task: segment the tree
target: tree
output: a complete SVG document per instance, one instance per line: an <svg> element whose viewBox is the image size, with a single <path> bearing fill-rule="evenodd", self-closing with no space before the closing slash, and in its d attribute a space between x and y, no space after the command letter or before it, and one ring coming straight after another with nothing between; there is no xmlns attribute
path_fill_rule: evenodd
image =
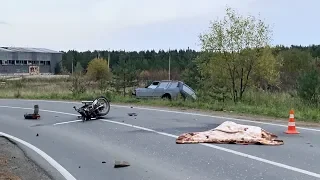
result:
<svg viewBox="0 0 320 180"><path fill-rule="evenodd" d="M138 77L137 70L132 60L131 61L127 55L121 55L119 58L119 64L116 65L113 72L116 75L115 80L116 81L115 88L118 89L122 87L123 89L123 94L125 97L126 93L126 89L127 87L131 87L135 85L134 80Z"/></svg>
<svg viewBox="0 0 320 180"><path fill-rule="evenodd" d="M83 67L82 67L80 62L78 61L75 68L74 72L77 73L82 74L83 70Z"/></svg>
<svg viewBox="0 0 320 180"><path fill-rule="evenodd" d="M251 16L245 17L238 15L235 11L228 7L226 9L226 15L223 20L218 20L211 22L210 31L199 36L202 47L202 51L213 52L215 53L217 58L211 61L217 61L207 68L213 68L216 70L223 69L222 78L224 78L228 86L231 86L232 91L232 95L234 102L241 100L245 91L250 84L253 75L256 71L263 70L256 67L262 68L266 71L275 71L274 67L276 67L273 61L269 61L269 58L261 58L262 54L266 57L272 57L269 51L264 50L269 44L271 39L270 35L271 31L268 26L263 21ZM259 63L262 63L267 60L266 64L272 63L267 67L259 66ZM224 76L226 72L228 76Z"/></svg>
<svg viewBox="0 0 320 180"><path fill-rule="evenodd" d="M287 50L283 51L280 52L277 57L277 61L278 61L282 64L281 73L281 77L282 85L284 89L294 90L297 88L298 78L303 72L309 69L313 59L311 55L308 51L304 51L297 48L292 48Z"/></svg>
<svg viewBox="0 0 320 180"><path fill-rule="evenodd" d="M94 58L93 60L89 62L87 70L87 76L88 76L90 80L97 82L98 82L99 88L101 91L105 91L107 86L107 81L111 79L111 73L109 70L108 64L106 60L102 58Z"/></svg>
<svg viewBox="0 0 320 180"><path fill-rule="evenodd" d="M263 87L264 90L271 86L275 87L279 87L278 86L280 82L280 69L282 66L281 62L279 62L273 54L273 49L267 46L263 50L260 57L257 60L256 66L253 67L252 74L252 78L253 82L256 87Z"/></svg>
<svg viewBox="0 0 320 180"><path fill-rule="evenodd" d="M200 73L198 76L198 87L201 87L203 95L208 96L217 100L221 100L223 101L229 97L231 97L227 95L231 92L232 87L230 83L229 82L229 75L227 69L226 69L224 64L224 60L221 54L217 53L214 53L204 52L196 59L196 63L199 64L198 69Z"/></svg>
<svg viewBox="0 0 320 180"><path fill-rule="evenodd" d="M108 64L106 60L102 58L95 58L89 62L87 70L87 75L94 81L98 81L102 79L109 79L110 77L109 71Z"/></svg>
<svg viewBox="0 0 320 180"><path fill-rule="evenodd" d="M309 102L313 104L318 104L320 101L320 76L319 71L316 67L312 67L311 70L307 71L304 72L298 79L298 94L300 98L307 102Z"/></svg>

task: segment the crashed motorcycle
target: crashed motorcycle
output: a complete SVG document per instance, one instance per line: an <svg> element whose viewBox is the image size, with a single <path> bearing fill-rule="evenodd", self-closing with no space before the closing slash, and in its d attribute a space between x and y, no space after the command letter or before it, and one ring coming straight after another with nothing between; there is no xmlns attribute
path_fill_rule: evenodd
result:
<svg viewBox="0 0 320 180"><path fill-rule="evenodd" d="M78 116L78 118L81 118L83 122L86 121L99 118L108 114L110 110L110 102L106 97L102 96L101 96L91 101L81 101L82 104L84 104L83 106L79 108L73 107L81 116Z"/></svg>

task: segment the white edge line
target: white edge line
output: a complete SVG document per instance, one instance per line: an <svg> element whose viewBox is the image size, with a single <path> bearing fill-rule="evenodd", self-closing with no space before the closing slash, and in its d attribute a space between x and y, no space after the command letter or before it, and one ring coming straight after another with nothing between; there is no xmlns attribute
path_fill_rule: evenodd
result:
<svg viewBox="0 0 320 180"><path fill-rule="evenodd" d="M81 120L76 120L72 121L68 121L59 123L52 124L55 125L59 125L71 123L83 121Z"/></svg>
<svg viewBox="0 0 320 180"><path fill-rule="evenodd" d="M255 156L225 148L210 144L200 143L199 144L201 145L213 148L219 150L231 153L240 156L251 159L269 164L283 168L304 174L315 177L320 178L320 174L319 174L305 170L291 166L276 162L265 159ZM122 125L151 132L170 137L177 138L178 136L172 134L160 132L150 129L139 126L124 123L108 120L99 120L101 121ZM42 111L50 112L60 114L62 114L74 116L78 116L78 115L70 113L61 112L57 111L45 110L42 109ZM63 123L70 123L75 122L77 121L67 121ZM6 107L10 108L10 106L0 106L1 107ZM30 109L32 108L19 108L21 109ZM20 107L11 107L14 108L18 108Z"/></svg>
<svg viewBox="0 0 320 180"><path fill-rule="evenodd" d="M210 115L197 113L191 113L178 111L166 110L150 108L136 107L135 108L135 109L148 110L152 111L156 111L172 113L181 114L192 115L196 116L209 117L223 119L233 120L237 121L248 122L260 124L270 125L274 126L287 127L287 125L278 124L265 122L251 120L243 119L233 118L221 116ZM296 127L297 129L301 129L305 130L314 131L320 132L320 129L307 128L303 127ZM112 106L117 107L130 108L129 106L115 105Z"/></svg>
<svg viewBox="0 0 320 180"><path fill-rule="evenodd" d="M52 158L44 152L38 148L31 144L18 138L8 134L1 132L0 131L0 135L9 138L26 146L31 149L37 153L41 156L49 163L68 180L76 180L76 178L74 177L64 168L57 162Z"/></svg>
<svg viewBox="0 0 320 180"><path fill-rule="evenodd" d="M269 164L283 168L297 172L311 176L315 177L320 178L320 174L319 174L305 170L294 167L280 163L272 161L255 156L240 152L225 148L210 144L200 143L199 144L201 145L216 149L230 153L240 156L255 160ZM122 125L139 129L147 131L156 133L162 135L170 137L177 138L178 136L171 134L160 132L150 129L138 126L128 124L114 121L108 120L100 120L107 122Z"/></svg>
<svg viewBox="0 0 320 180"><path fill-rule="evenodd" d="M222 119L233 120L243 122L249 122L258 124L262 124L274 126L287 127L287 125L278 124L265 122L251 120L245 119L241 119L228 117L211 115L205 114L195 113L191 113L179 111L167 110L153 108L135 107L135 109L147 110L151 111L155 111L171 113L182 114L198 116L207 117L217 118ZM37 101L57 103L76 104L82 104L78 102L64 101L45 100L36 100L18 99L6 99L4 100L9 100L28 101ZM298 129L312 131L320 132L320 129L316 129L303 127L295 127ZM114 107L131 108L130 106L118 105L110 105Z"/></svg>

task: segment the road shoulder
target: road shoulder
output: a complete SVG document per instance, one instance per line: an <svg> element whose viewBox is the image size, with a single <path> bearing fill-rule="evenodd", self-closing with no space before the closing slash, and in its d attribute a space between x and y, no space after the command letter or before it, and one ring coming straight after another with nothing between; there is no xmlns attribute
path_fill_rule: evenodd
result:
<svg viewBox="0 0 320 180"><path fill-rule="evenodd" d="M176 111L188 113L205 114L203 115L215 116L223 118L229 118L247 120L260 122L264 122L280 124L287 124L289 119L289 111L288 114L288 118L275 118L268 116L257 115L251 114L239 113L227 111L217 111L198 109L193 108L177 107L172 107L157 105L144 105L132 103L112 103L111 105L125 106L141 108L146 108L146 109L150 108L169 111ZM295 120L297 126L310 127L320 127L320 123Z"/></svg>
<svg viewBox="0 0 320 180"><path fill-rule="evenodd" d="M211 116L215 116L223 118L230 118L247 120L261 122L266 122L271 123L282 124L284 125L288 123L289 117L289 110L288 113L288 118L277 118L269 116L257 115L253 114L241 113L230 111L216 111L200 109L193 108L179 107L168 106L160 105L146 105L134 103L127 103L111 102L111 106L113 105L145 108L151 108L170 111L176 111L190 113L194 113L203 114ZM72 100L50 99L39 99L21 98L23 99L15 98L0 98L0 99L9 100L19 100L40 101L62 102L77 103L81 103L81 101L79 100ZM320 123L315 122L311 122L298 120L297 119L295 120L296 126L307 127L320 127Z"/></svg>
<svg viewBox="0 0 320 180"><path fill-rule="evenodd" d="M14 143L8 140L7 138L0 136L0 179L20 180L23 179L34 179L49 180L53 179L51 178L47 175L45 171L44 171L25 155L25 153Z"/></svg>

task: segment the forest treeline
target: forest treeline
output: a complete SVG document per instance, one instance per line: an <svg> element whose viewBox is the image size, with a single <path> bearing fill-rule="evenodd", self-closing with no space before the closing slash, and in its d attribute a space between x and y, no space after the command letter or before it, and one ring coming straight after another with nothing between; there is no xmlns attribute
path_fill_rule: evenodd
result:
<svg viewBox="0 0 320 180"><path fill-rule="evenodd" d="M178 75L186 69L189 65L200 53L200 52L193 50L189 49L183 50L174 50L166 51L162 50L158 51L151 50L143 51L136 52L136 51L131 52L121 51L114 51L100 50L79 52L75 50L70 50L66 52L64 51L60 51L63 53L62 64L63 68L68 72L71 73L72 69L72 60L75 68L78 61L84 69L86 69L90 60L99 57L108 60L110 57L110 66L111 70L121 62L121 60L125 60L133 65L137 70L141 71L148 71L152 74L157 74L165 72L165 77L154 77L157 78L163 78L167 79L167 72L169 68L169 57L170 59L170 69L172 75L171 78L177 79L181 78ZM58 73L62 70L58 70L57 74Z"/></svg>
<svg viewBox="0 0 320 180"><path fill-rule="evenodd" d="M116 79L117 87L125 89L130 86L130 82L137 80L160 80L169 78L169 59L170 61L170 79L181 80L185 82L189 85L205 98L210 97L220 101L224 101L229 99L235 102L241 101L243 97L248 90L260 90L272 92L284 92L288 93L292 96L298 96L308 102L320 104L320 77L319 72L320 68L320 45L301 46L297 45L293 45L289 47L280 45L275 46L271 46L269 40L270 38L269 27L261 21L251 17L243 17L235 13L232 9L227 8L225 19L211 23L210 32L199 36L202 43L201 51L197 51L189 49L164 51L164 50L157 51L151 50L135 52L117 51L108 51L104 50L79 52L74 50L63 52L62 66L56 69L56 73L69 73L78 68L86 70L91 61L96 58L109 59L109 66L113 79Z"/></svg>
<svg viewBox="0 0 320 180"><path fill-rule="evenodd" d="M132 63L135 68L141 72L148 72L155 80L168 78L169 60L170 55L170 59L171 79L190 81L189 82L191 86L198 86L192 83L192 79L198 76L194 76L189 78L181 76L189 72L196 73L197 69L193 69L195 65L194 60L200 56L201 52L189 49L185 50L180 50L162 51L164 50L157 51L151 50L135 52L100 50L79 52L75 50L61 51L63 53L62 66L66 72L71 73L72 69L72 61L75 68L78 61L85 70L88 66L88 64L93 58L100 57L107 60L110 58L110 68L117 66L121 60L126 59ZM282 77L294 76L303 66L303 65L313 60L320 59L320 45L300 46L295 45L287 46L279 45L271 48L274 56L278 57L279 61L282 57L286 62L281 70ZM290 80L287 78L283 80L281 88L286 89L290 88ZM59 67L58 74L63 72Z"/></svg>
<svg viewBox="0 0 320 180"><path fill-rule="evenodd" d="M62 60L62 65L67 71L71 73L72 69L72 60L75 67L77 62L80 62L83 68L87 68L89 61L99 56L107 60L110 56L110 68L119 63L121 58L126 58L134 63L134 64L137 69L144 70L156 71L163 70L168 70L169 66L169 54L171 57L171 70L174 71L182 72L192 64L192 62L195 58L199 56L201 52L189 49L183 49L166 51L162 50L158 51L153 50L141 51L137 52L137 51L130 52L126 51L109 51L105 50L85 51L81 52L75 50L63 51L59 51L63 53ZM300 46L294 45L288 46L278 45L272 49L275 56L277 56L281 52L291 50L295 51L296 50L309 54L312 58L316 58L320 57L320 45ZM60 73L60 69L59 71L56 73Z"/></svg>

